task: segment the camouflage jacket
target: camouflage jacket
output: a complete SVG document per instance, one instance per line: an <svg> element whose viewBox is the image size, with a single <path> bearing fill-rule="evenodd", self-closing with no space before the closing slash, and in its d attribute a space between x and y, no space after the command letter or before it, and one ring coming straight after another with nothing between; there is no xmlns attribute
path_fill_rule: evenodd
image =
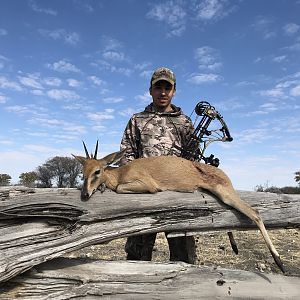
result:
<svg viewBox="0 0 300 300"><path fill-rule="evenodd" d="M181 152L176 147L182 147L187 141L194 130L191 120L187 116L183 114L180 108L172 104L173 111L161 113L156 111L154 106L151 104L146 107L144 111L133 115L126 126L121 143L121 150L126 149L125 154L120 163L122 165L136 158L145 157L168 155L180 156Z"/></svg>

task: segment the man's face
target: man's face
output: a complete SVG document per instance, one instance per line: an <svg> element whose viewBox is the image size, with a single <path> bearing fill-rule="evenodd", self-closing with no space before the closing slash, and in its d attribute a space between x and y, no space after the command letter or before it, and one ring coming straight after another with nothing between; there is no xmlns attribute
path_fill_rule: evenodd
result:
<svg viewBox="0 0 300 300"><path fill-rule="evenodd" d="M171 102L172 98L175 94L176 91L173 85L166 81L162 80L157 82L150 88L150 94L152 97L154 106L156 107L159 112L165 112L170 111L172 110L171 106Z"/></svg>

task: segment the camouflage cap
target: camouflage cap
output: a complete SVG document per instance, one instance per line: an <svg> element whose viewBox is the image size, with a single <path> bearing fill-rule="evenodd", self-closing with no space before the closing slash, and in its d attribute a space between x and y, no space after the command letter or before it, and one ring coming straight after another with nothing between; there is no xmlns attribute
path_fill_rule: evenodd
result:
<svg viewBox="0 0 300 300"><path fill-rule="evenodd" d="M161 67L157 69L156 69L153 74L151 78L151 85L152 85L161 80L164 80L172 84L173 86L176 82L176 78L174 72L169 69L165 67Z"/></svg>

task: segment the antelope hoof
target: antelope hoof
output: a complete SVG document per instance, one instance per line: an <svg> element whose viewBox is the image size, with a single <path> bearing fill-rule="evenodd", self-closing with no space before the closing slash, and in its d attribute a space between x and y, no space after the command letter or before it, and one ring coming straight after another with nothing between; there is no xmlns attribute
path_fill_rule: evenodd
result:
<svg viewBox="0 0 300 300"><path fill-rule="evenodd" d="M279 256L278 256L271 252L272 255L274 260L275 261L277 265L284 274L285 272L285 270L282 262Z"/></svg>
<svg viewBox="0 0 300 300"><path fill-rule="evenodd" d="M227 233L229 238L232 249L237 256L238 252L238 248L232 232L229 232Z"/></svg>

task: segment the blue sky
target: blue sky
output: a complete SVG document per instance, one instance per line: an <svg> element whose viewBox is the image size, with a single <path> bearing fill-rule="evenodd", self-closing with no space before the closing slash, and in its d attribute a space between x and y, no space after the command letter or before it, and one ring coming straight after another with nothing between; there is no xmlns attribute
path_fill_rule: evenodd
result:
<svg viewBox="0 0 300 300"><path fill-rule="evenodd" d="M106 1L60 0L45 1L33 0L1 0L0 8L0 173L9 173L16 183L21 172L31 171L53 156L68 156L83 153L81 140L85 140L91 150L98 138L102 155L118 150L121 137L130 116L135 112L141 111L151 100L148 94L149 80L154 69L163 65L173 69L177 77L177 93L174 102L189 116L198 101L203 100L209 101L223 116L229 127L234 140L230 143L215 142L207 149L207 154L214 153L221 161L221 168L226 171L237 189L253 190L256 185L296 186L293 173L300 170L300 0L267 0L237 1L217 0L165 1L113 0Z"/></svg>

